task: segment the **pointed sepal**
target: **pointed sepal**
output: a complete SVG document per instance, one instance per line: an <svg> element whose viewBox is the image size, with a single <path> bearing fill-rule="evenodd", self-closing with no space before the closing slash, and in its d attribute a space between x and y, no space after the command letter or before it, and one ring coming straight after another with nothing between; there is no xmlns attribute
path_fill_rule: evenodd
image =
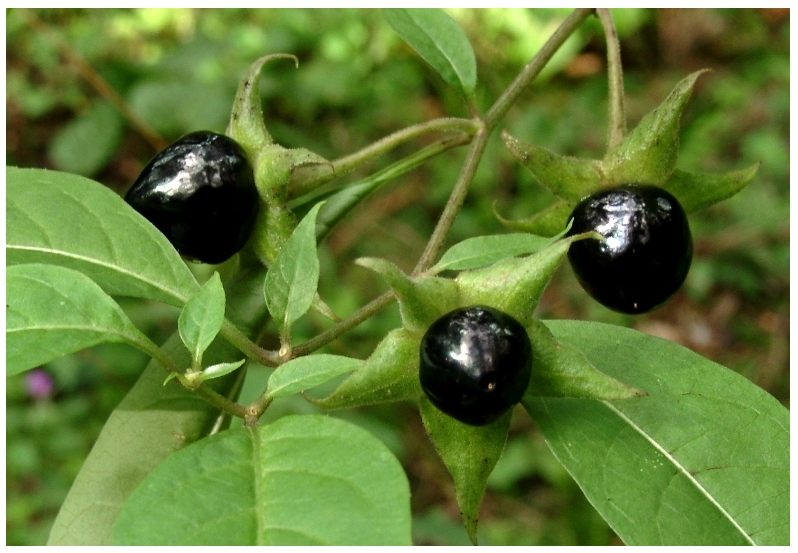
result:
<svg viewBox="0 0 798 553"><path fill-rule="evenodd" d="M524 396L525 400L536 397L566 397L602 400L616 400L642 396L646 393L624 383L600 371L589 362L582 353L575 349L559 342L542 322L536 320L526 327L532 343L533 357L533 367L530 382Z"/></svg>
<svg viewBox="0 0 798 553"><path fill-rule="evenodd" d="M744 169L722 173L695 173L683 171L677 169L664 187L678 199L685 211L690 212L696 211L717 203L734 195L750 184L757 172L760 164L756 163Z"/></svg>
<svg viewBox="0 0 798 553"><path fill-rule="evenodd" d="M485 491L487 480L501 455L507 438L511 416L510 410L494 422L484 426L471 426L460 422L437 409L426 397L422 396L420 400L420 412L425 429L430 440L454 481L456 497L470 541L476 546L480 503Z"/></svg>
<svg viewBox="0 0 798 553"><path fill-rule="evenodd" d="M308 398L323 409L337 409L407 400L415 401L421 393L418 376L419 360L419 338L404 329L396 329L387 334L364 363L345 380L327 397L320 399Z"/></svg>
<svg viewBox="0 0 798 553"><path fill-rule="evenodd" d="M360 258L355 262L380 274L394 291L398 299L404 327L412 332L423 333L439 317L461 305L458 285L453 280L437 277L411 277L406 274L394 264L386 260L377 258Z"/></svg>
<svg viewBox="0 0 798 553"><path fill-rule="evenodd" d="M536 145L523 143L504 131L501 135L505 145L508 149L532 174L539 182L558 197L577 202L604 180L600 161L561 155Z"/></svg>
<svg viewBox="0 0 798 553"><path fill-rule="evenodd" d="M618 146L609 150L602 163L604 177L602 185L608 186L632 183L642 183L662 186L669 179L675 168L679 144L679 128L681 116L698 78L709 70L704 69L693 73L679 82L659 106L644 116L635 129L628 134Z"/></svg>

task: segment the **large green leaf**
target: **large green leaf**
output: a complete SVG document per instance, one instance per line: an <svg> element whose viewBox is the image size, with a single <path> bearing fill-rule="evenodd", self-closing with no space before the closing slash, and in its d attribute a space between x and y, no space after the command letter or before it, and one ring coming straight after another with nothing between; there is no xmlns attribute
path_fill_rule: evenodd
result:
<svg viewBox="0 0 798 553"><path fill-rule="evenodd" d="M458 24L441 9L421 9L397 8L383 10L384 17L394 30L426 61L438 72L449 85L461 90L466 97L472 97L475 88L477 72L475 58L470 42Z"/></svg>
<svg viewBox="0 0 798 553"><path fill-rule="evenodd" d="M60 357L103 342L124 342L135 346L147 342L147 338L133 324L115 301L90 279L77 271L54 265L24 264L8 267L7 272L6 329L7 343L7 375L17 374Z"/></svg>
<svg viewBox="0 0 798 553"><path fill-rule="evenodd" d="M141 377L110 416L76 478L56 518L48 540L48 545L109 545L111 541L111 528L122 505L130 493L152 469L173 452L206 435L218 416L219 411L174 381L164 386L165 369L157 362L151 360ZM189 367L190 357L176 332L162 347L180 365ZM224 341L215 341L205 354L207 362L221 361L235 355L235 350ZM224 378L216 389L221 393L231 384Z"/></svg>
<svg viewBox="0 0 798 553"><path fill-rule="evenodd" d="M227 431L198 442L173 455L156 468L132 494L124 506L113 530L116 544L136 545L410 545L409 485L399 462L379 440L353 424L325 416L285 416L271 425Z"/></svg>
<svg viewBox="0 0 798 553"><path fill-rule="evenodd" d="M111 190L92 180L79 176L48 170L7 167L7 237L6 254L7 264L42 263L66 266L86 274L110 294L139 297L161 301L181 306L198 288L197 282L176 251L162 234Z"/></svg>
<svg viewBox="0 0 798 553"><path fill-rule="evenodd" d="M309 310L317 290L319 274L319 262L316 249L315 226L316 217L322 204L318 203L301 220L269 269L265 279L264 288L266 303L272 316L286 335L292 324Z"/></svg>
<svg viewBox="0 0 798 553"><path fill-rule="evenodd" d="M614 401L561 398L525 398L524 404L541 429L549 446L580 486L589 500L628 545L785 545L789 543L789 413L778 401L743 377L678 345L628 329L597 323L552 320L547 324L559 340L582 351L598 369L649 394L644 397Z"/></svg>

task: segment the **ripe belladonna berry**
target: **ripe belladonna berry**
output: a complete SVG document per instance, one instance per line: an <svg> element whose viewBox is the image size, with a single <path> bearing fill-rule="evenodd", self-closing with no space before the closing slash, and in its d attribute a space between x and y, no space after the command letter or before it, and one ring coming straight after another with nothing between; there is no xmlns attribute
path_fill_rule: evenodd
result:
<svg viewBox="0 0 798 553"><path fill-rule="evenodd" d="M258 194L255 186L252 168L239 144L229 137L207 131L198 131L185 136L156 155L147 165L126 195L125 200L162 232L182 255L202 262L214 264L223 262L241 249L252 232L258 208Z"/></svg>
<svg viewBox="0 0 798 553"><path fill-rule="evenodd" d="M422 389L438 409L464 423L477 426L492 422L521 400L529 382L532 360L532 349L526 330L516 319L498 310L483 306L472 306L451 311L434 322L422 338L420 349L420 367L419 376Z"/></svg>
<svg viewBox="0 0 798 553"><path fill-rule="evenodd" d="M608 308L624 313L635 314L646 312L660 305L680 288L688 273L692 257L692 239L686 214L677 199L665 190L651 185L630 184L599 191L582 200L572 212L573 224L568 235L596 231L603 236L603 240L587 239L572 243L568 255L572 267L583 288L595 299Z"/></svg>

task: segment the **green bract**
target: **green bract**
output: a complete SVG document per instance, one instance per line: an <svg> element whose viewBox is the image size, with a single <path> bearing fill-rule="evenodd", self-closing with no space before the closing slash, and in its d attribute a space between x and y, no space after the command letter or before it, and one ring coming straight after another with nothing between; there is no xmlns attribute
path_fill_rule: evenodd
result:
<svg viewBox="0 0 798 553"><path fill-rule="evenodd" d="M641 120L636 128L627 135L600 160L563 156L539 146L523 143L505 132L503 138L506 147L533 175L540 183L556 195L557 199L545 209L523 220L509 220L498 217L508 228L550 236L563 230L574 207L581 199L598 190L632 182L644 182L659 186L671 192L688 212L703 208L732 196L751 182L758 168L758 163L741 170L718 174L684 172L676 168L679 139L679 120L697 79L708 70L699 70L680 81L664 101Z"/></svg>
<svg viewBox="0 0 798 553"><path fill-rule="evenodd" d="M359 263L381 274L394 291L400 305L403 327L388 334L362 366L356 369L330 396L315 401L324 408L341 408L405 400L420 402L421 414L430 439L454 478L458 501L471 539L476 542L478 510L487 478L500 455L507 435L510 413L490 425L476 428L464 424L441 412L427 401L421 390L418 377L420 342L429 325L446 313L458 307L480 304L503 311L519 321L530 337L533 351L541 352L524 398L545 397L578 397L598 399L620 399L640 396L641 392L597 370L575 350L561 347L542 324L533 316L542 292L574 240L592 239L593 235L581 235L558 240L526 257L502 259L488 266L462 272L454 279L431 276L410 277L390 262L379 259L360 259ZM462 452L465 441L470 444L467 455Z"/></svg>

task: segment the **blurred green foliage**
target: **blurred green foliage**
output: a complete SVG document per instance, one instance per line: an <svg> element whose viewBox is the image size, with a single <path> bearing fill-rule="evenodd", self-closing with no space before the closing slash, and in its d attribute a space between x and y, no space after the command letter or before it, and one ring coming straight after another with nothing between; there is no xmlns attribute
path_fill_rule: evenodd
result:
<svg viewBox="0 0 798 553"><path fill-rule="evenodd" d="M250 62L265 53L286 52L299 56L300 68L276 63L266 68L261 87L268 128L278 143L309 148L328 158L344 156L401 127L444 115L467 116L460 99L382 21L378 10L328 9L209 10L197 9L7 10L7 163L52 168L88 175L123 193L156 150L158 137L167 143L194 129L224 130L236 84ZM686 74L706 66L714 71L701 78L684 117L679 166L689 170L726 171L762 162L754 183L740 195L691 217L697 253L684 290L659 311L633 318L610 312L586 297L566 266L552 282L541 305L540 317L592 319L630 326L679 342L742 373L788 404L789 302L789 11L776 9L715 10L627 9L613 11L622 44L630 128ZM125 346L102 346L46 366L55 383L51 397L33 399L23 376L7 379L7 544L42 545L60 504L102 424L139 373L145 358ZM409 270L420 253L461 166L463 150L454 150L403 177L355 210L321 247L321 295L338 315L347 315L384 289L378 278L350 262L360 256L384 256ZM493 545L617 544L617 540L548 451L531 420L517 416L505 454L491 478L481 520L481 541ZM567 44L503 122L516 137L566 154L600 156L605 144L606 88L603 38L597 20L590 20ZM403 461L412 486L415 541L420 544L466 544L448 475L425 439L415 411L403 405L340 413L380 436ZM478 68L477 104L486 109L570 10L518 9L451 9L475 46ZM513 218L529 215L550 201L548 193L493 140L490 144L468 200L451 233L450 243L472 236L502 232L493 210ZM399 324L395 305L328 347L329 352L365 356L381 335ZM160 305L125 304L137 325L157 340L175 328L176 311ZM300 399L277 400L266 418L314 409ZM297 341L311 336L329 323L315 314L296 324ZM243 393L254 395L265 380L265 370L254 368ZM378 160L374 169L406 155L415 144ZM129 114L118 111L108 90L118 95Z"/></svg>

